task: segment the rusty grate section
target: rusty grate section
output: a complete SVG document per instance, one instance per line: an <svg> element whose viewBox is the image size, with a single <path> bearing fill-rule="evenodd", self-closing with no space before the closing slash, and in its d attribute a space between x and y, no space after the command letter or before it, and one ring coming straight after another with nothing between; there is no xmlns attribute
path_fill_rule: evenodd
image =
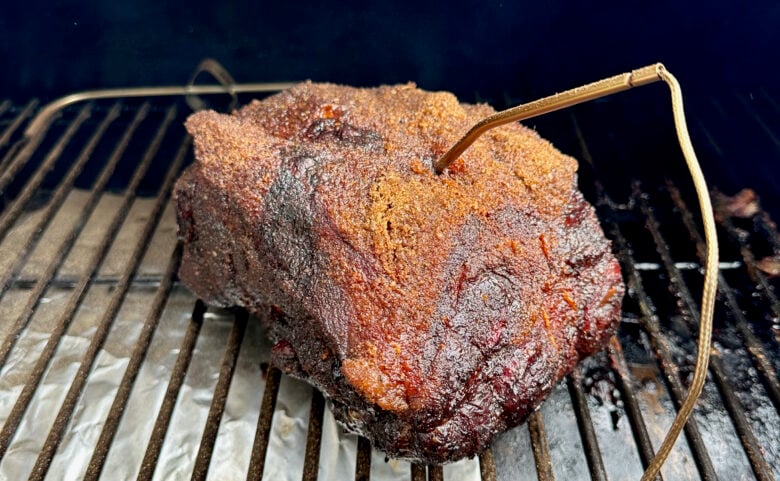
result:
<svg viewBox="0 0 780 481"><path fill-rule="evenodd" d="M181 126L188 109L180 100L151 98L88 101L69 108L36 140L21 135L38 108L36 100L23 105L0 101L0 477L12 479L279 479L280 472L290 479L405 479L418 480L589 479L637 479L652 457L685 394L692 367L701 280L702 237L683 186L670 182L658 186L635 183L618 199L603 186L576 117L567 125L584 166L596 179L591 196L622 265L628 288L621 330L605 351L580 364L526 424L499 437L492 448L475 459L442 467L387 460L364 439L345 434L335 427L324 397L267 365L268 346L258 325L243 311L217 310L197 300L175 278L182 249L176 242L170 187L191 157L189 140ZM777 278L759 266L762 259L780 255L780 240L770 216L757 203L749 216L720 215L722 266L713 357L703 398L659 479L776 479L780 474L780 307ZM768 110L756 111L740 95L720 107L750 117L774 143L773 99L764 92ZM732 155L715 143L712 155ZM718 138L700 121L705 136Z"/></svg>

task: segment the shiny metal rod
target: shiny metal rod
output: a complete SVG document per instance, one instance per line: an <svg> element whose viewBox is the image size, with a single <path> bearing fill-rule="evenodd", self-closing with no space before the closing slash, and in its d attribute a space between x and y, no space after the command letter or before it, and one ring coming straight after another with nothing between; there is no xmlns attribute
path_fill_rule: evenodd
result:
<svg viewBox="0 0 780 481"><path fill-rule="evenodd" d="M134 97L180 96L215 94L224 94L275 92L286 89L292 86L296 82L279 82L275 83L261 83L235 84L227 87L220 85L201 85L119 88L85 91L71 94L53 101L42 108L26 129L24 135L28 138L33 138L44 133L50 123L65 107L80 102L92 100Z"/></svg>

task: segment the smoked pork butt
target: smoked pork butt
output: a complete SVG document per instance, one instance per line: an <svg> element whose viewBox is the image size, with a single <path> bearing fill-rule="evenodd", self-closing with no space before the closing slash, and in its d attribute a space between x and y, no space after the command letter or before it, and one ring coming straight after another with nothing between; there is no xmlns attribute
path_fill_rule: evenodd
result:
<svg viewBox="0 0 780 481"><path fill-rule="evenodd" d="M205 110L192 115L185 125L194 138L195 160L174 187L180 233L184 246L180 278L198 297L215 306L243 306L265 325L274 344L270 360L285 372L313 384L327 397L337 420L391 456L441 463L475 455L486 448L496 435L524 421L580 359L602 349L618 325L623 288L619 266L592 210L576 187L577 162L519 123L488 131L440 176L432 172L432 163L475 123L495 111L486 105L461 104L449 93L427 92L408 85L363 89L326 84L304 83L227 115Z"/></svg>

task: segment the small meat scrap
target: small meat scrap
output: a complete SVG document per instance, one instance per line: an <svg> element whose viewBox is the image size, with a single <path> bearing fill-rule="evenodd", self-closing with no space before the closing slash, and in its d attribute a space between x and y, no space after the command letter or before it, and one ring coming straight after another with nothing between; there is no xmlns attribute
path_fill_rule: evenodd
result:
<svg viewBox="0 0 780 481"><path fill-rule="evenodd" d="M718 192L714 195L717 213L720 218L725 217L750 218L760 211L760 206L758 197L752 189L743 189L733 196L727 196Z"/></svg>
<svg viewBox="0 0 780 481"><path fill-rule="evenodd" d="M771 277L775 277L780 276L780 256L777 255L765 257L760 260L756 263L756 267L763 272Z"/></svg>
<svg viewBox="0 0 780 481"><path fill-rule="evenodd" d="M267 326L272 343L271 362L289 374L310 382L325 394L336 418L346 427L371 439L372 445L394 456L440 464L480 453L500 433L523 422L579 360L603 348L616 329L624 290L620 269L593 211L576 187L577 162L519 123L485 133L450 169L437 176L431 166L470 126L495 111L488 106L463 104L449 93L423 91L410 84L364 89L325 84L304 83L227 115L206 111L192 115L186 125L194 140L196 162L183 173L175 188L180 237L185 243L180 278L198 296L212 305L245 307Z"/></svg>

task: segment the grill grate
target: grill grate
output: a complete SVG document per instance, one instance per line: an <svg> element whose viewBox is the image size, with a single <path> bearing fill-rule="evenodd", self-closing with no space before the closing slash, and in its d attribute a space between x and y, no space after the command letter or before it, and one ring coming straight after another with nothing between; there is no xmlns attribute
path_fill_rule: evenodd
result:
<svg viewBox="0 0 780 481"><path fill-rule="evenodd" d="M581 363L525 425L504 434L479 458L441 467L387 460L364 439L337 433L323 396L267 365L268 346L258 325L243 311L216 310L197 300L175 279L182 251L175 241L175 220L170 200L171 185L191 156L190 142L180 125L188 111L180 100L126 99L88 102L66 108L41 136L21 135L39 106L34 100L23 106L0 101L0 377L0 477L12 479L220 479L224 478L273 479L282 471L294 479L376 479L448 480L469 479L635 479L649 463L685 394L693 362L704 243L682 187L668 181L659 185L633 183L623 202L603 184L576 116L558 117L556 129L566 126L570 150L583 159L583 178L595 178L590 196L618 255L628 287L621 329L605 351ZM776 291L778 281L757 268L760 257L780 254L780 238L768 214L759 208L750 218L719 216L723 252L710 379L699 405L659 479L774 479L780 475L780 305ZM767 104L758 112L740 95L732 102L759 125L768 143L777 143L767 111L780 114L770 95L761 93ZM710 141L709 154L726 157L717 132L698 120L699 131Z"/></svg>

